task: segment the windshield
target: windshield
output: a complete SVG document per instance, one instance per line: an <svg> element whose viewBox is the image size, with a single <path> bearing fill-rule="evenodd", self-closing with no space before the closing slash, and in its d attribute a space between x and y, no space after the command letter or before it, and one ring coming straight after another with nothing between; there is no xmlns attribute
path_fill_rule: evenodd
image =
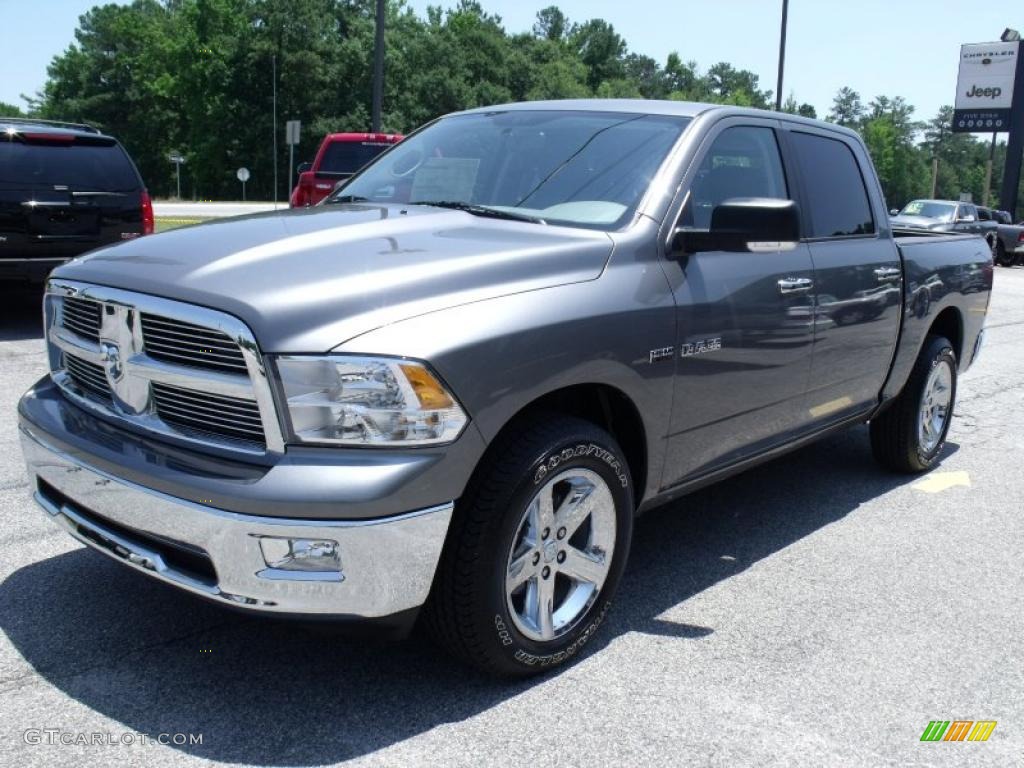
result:
<svg viewBox="0 0 1024 768"><path fill-rule="evenodd" d="M437 122L409 138L344 185L327 202L367 201L385 203L473 206L477 213L490 209L520 218L605 229L618 228L631 216L665 157L689 121L687 117L575 111L516 111L456 115Z"/></svg>
<svg viewBox="0 0 1024 768"><path fill-rule="evenodd" d="M952 221L954 217L955 205L940 202L922 201L912 201L904 207L900 214L901 215L922 217L944 222Z"/></svg>

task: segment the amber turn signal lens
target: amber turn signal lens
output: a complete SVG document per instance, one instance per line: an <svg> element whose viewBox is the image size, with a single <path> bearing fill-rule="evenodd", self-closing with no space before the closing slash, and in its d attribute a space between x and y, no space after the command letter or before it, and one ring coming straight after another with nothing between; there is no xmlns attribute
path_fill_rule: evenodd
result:
<svg viewBox="0 0 1024 768"><path fill-rule="evenodd" d="M401 369L418 398L422 407L426 409L444 409L452 407L454 404L452 399L438 381L423 366L415 365L399 364Z"/></svg>

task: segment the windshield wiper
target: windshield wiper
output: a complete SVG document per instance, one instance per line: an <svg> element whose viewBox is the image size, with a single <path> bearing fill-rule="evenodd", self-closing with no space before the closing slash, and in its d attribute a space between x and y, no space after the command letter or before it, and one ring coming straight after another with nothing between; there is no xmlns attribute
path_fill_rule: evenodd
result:
<svg viewBox="0 0 1024 768"><path fill-rule="evenodd" d="M340 195L342 196L332 197L326 200L326 204L343 203L354 203L369 202L368 198L356 195Z"/></svg>
<svg viewBox="0 0 1024 768"><path fill-rule="evenodd" d="M477 204L457 201L416 201L409 204L437 207L463 211L477 216L542 224L547 224L545 219L525 214L521 214Z"/></svg>

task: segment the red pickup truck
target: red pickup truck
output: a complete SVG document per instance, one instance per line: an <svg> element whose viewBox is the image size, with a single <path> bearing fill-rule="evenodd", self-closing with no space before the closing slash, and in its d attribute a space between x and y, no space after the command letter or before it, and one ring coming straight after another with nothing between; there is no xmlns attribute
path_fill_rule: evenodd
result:
<svg viewBox="0 0 1024 768"><path fill-rule="evenodd" d="M300 163L298 183L290 196L290 206L294 208L315 205L328 195L337 183L349 177L389 147L401 141L404 136L397 134L365 133L335 133L325 136L312 163Z"/></svg>

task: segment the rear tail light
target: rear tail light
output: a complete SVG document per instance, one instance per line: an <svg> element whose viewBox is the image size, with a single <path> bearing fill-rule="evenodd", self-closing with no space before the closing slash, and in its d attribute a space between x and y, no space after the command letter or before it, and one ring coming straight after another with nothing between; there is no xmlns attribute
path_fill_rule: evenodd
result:
<svg viewBox="0 0 1024 768"><path fill-rule="evenodd" d="M66 134L36 133L29 132L21 134L26 140L38 142L60 143L67 144L74 143L76 139L75 134Z"/></svg>
<svg viewBox="0 0 1024 768"><path fill-rule="evenodd" d="M143 189L141 196L141 203L143 230L143 235L153 234L155 226L154 214L152 202L147 190Z"/></svg>
<svg viewBox="0 0 1024 768"><path fill-rule="evenodd" d="M1022 229L1018 236L1018 242L1020 242L1024 243L1024 229Z"/></svg>

